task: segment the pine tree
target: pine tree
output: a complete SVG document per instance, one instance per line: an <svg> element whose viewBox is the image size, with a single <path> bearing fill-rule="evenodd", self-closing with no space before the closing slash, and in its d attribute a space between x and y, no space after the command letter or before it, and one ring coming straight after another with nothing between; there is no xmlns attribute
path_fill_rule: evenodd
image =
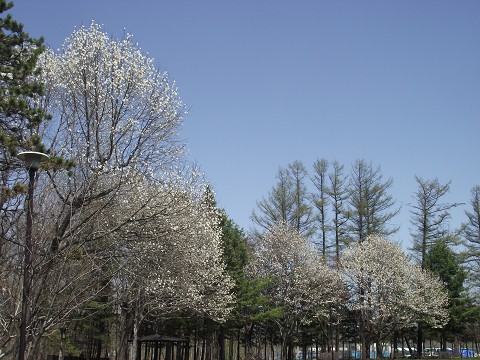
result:
<svg viewBox="0 0 480 360"><path fill-rule="evenodd" d="M23 29L23 25L12 18L11 13L0 19L0 143L3 152L7 151L10 155L14 154L18 147L34 150L44 150L37 132L38 126L47 116L45 112L41 107L37 107L34 100L44 92L43 84L35 79L41 70L37 67L37 59L44 50L43 38L35 39L30 37ZM0 0L0 11L2 15L13 7L13 3L8 3L4 0ZM5 155L2 163L5 167Z"/></svg>
<svg viewBox="0 0 480 360"><path fill-rule="evenodd" d="M467 324L472 322L478 317L479 307L474 305L474 301L468 294L465 284L467 274L465 269L461 265L462 260L460 256L453 251L445 240L440 240L430 246L425 258L425 267L440 278L447 291L449 302L448 308L449 316L449 320L446 326L442 330L442 339L443 349L445 352L446 338L454 338L458 351L458 344L459 336L465 331Z"/></svg>
<svg viewBox="0 0 480 360"><path fill-rule="evenodd" d="M1 175L0 184L0 201L1 211L10 210L18 206L18 202L11 199L26 191L25 187L19 184L19 179L23 180L24 174L19 175L14 173L21 163L15 158L20 149L34 150L45 152L38 130L40 124L47 116L43 109L35 105L35 99L43 93L43 84L35 79L40 70L37 66L37 59L44 50L43 39L33 39L23 31L23 25L12 18L10 14L4 14L13 7L13 3L8 3L4 0L0 0L0 24L0 171ZM3 223L7 219L2 215Z"/></svg>

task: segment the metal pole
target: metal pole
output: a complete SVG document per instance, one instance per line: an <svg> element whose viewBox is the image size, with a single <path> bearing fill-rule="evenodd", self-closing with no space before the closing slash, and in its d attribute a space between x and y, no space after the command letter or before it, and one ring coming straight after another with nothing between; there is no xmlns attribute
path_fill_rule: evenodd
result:
<svg viewBox="0 0 480 360"><path fill-rule="evenodd" d="M23 277L23 287L22 306L20 327L19 350L19 360L24 360L25 358L27 332L27 328L30 294L31 286L32 264L32 239L33 217L34 190L35 176L37 169L30 167L28 170L29 174L28 197L27 213L26 234L24 252Z"/></svg>

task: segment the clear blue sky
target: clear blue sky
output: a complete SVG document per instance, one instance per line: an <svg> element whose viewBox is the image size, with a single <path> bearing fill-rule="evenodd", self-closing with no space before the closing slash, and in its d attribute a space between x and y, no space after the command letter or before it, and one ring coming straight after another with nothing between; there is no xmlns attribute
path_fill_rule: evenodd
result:
<svg viewBox="0 0 480 360"><path fill-rule="evenodd" d="M317 158L340 161L349 170L355 159L364 159L382 167L384 178L393 178L394 184L391 193L403 210L395 221L402 229L394 238L408 245L410 224L407 204L416 190L415 175L428 179L436 177L443 183L452 180L451 191L445 201L469 202L471 188L480 183L480 1L404 1L324 1L246 0L214 1L152 0L148 1L94 0L17 0L12 14L33 37L44 36L49 47L58 48L75 27L88 24L94 20L113 36L120 37L125 28L148 54L177 81L182 99L190 109L181 134L187 141L192 157L202 168L217 194L218 203L236 223L246 230L251 227L250 216L258 200L266 196L274 184L278 168L298 159L310 169ZM462 208L455 212L452 225L465 220Z"/></svg>

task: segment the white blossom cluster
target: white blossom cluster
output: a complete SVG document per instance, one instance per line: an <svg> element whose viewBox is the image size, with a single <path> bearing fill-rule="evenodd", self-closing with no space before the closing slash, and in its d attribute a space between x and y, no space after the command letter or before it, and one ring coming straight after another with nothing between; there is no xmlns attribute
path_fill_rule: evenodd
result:
<svg viewBox="0 0 480 360"><path fill-rule="evenodd" d="M114 39L104 32L100 25L93 23L88 27L82 27L74 31L72 35L66 39L61 49L57 52L49 50L42 59L43 79L46 83L46 95L43 101L49 113L55 118L46 125L45 138L51 141L52 147L59 155L76 160L78 170L86 168L94 172L104 172L119 171L128 166L134 166L154 174L173 163L182 150L182 145L178 141L178 129L182 121L183 104L180 100L175 83L170 81L167 73L156 69L153 59L142 54L141 50L133 43L130 34L121 40Z"/></svg>
<svg viewBox="0 0 480 360"><path fill-rule="evenodd" d="M193 183L186 188L172 185L154 188L149 184L138 185L138 190L129 193L130 201L124 205L130 207L132 202L138 202L141 208L136 215L136 220L121 230L118 240L125 250L122 255L124 263L120 274L128 279L130 290L134 291L139 286L144 289L145 303L148 308L164 314L180 310L185 310L207 316L219 321L224 320L229 313L233 298L231 291L233 287L232 279L225 273L225 266L222 260L221 234L215 210L202 201L200 193L206 191L201 185L192 193Z"/></svg>
<svg viewBox="0 0 480 360"><path fill-rule="evenodd" d="M91 300L101 296L117 303L120 309L143 316L154 311L162 316L177 311L187 311L223 321L231 308L233 282L226 273L222 257L218 212L204 201L206 189L198 170L186 167L183 155L183 143L177 139L184 109L175 85L166 73L157 69L152 59L144 55L128 34L123 40L114 39L103 32L101 26L93 23L88 27L81 27L72 34L58 51L48 50L41 59L42 79L46 84L45 96L36 100L53 117L41 123L43 140L54 156L73 161L76 165L67 172L49 164L37 183L35 218L43 220L35 224L35 260L31 324L36 324L34 341L84 307ZM22 291L15 289L20 300ZM34 317L41 313L42 321ZM125 323L124 331L130 331Z"/></svg>
<svg viewBox="0 0 480 360"><path fill-rule="evenodd" d="M443 326L447 320L446 308L448 299L441 282L431 274L423 270L418 266L410 263L399 246L387 240L377 236L371 236L363 242L355 244L347 249L341 257L340 262L340 270L347 283L350 295L349 308L359 314L359 319L364 326L362 330L381 340L395 329L399 329L410 326L414 323L420 321L428 322L433 326Z"/></svg>
<svg viewBox="0 0 480 360"><path fill-rule="evenodd" d="M305 323L321 319L326 320L335 312L335 307L345 295L343 284L338 274L328 267L308 240L284 223L280 223L269 231L256 244L253 260L250 265L253 276L269 280L265 295L267 296L270 302L269 307L280 309L281 316L275 319L284 340L288 337L298 324Z"/></svg>
<svg viewBox="0 0 480 360"><path fill-rule="evenodd" d="M356 315L360 333L369 341L382 342L396 330L411 326L417 322L426 322L433 326L443 326L447 320L447 294L438 278L409 262L407 258L399 246L378 236L372 236L360 243L356 243L345 250L336 269L328 268L308 240L284 224L278 224L255 243L254 257L249 269L252 275L269 280L265 295L269 298L271 309L280 309L280 315L275 319L284 337L300 323L306 323L320 319L332 323L338 322L341 318L341 309L346 308Z"/></svg>

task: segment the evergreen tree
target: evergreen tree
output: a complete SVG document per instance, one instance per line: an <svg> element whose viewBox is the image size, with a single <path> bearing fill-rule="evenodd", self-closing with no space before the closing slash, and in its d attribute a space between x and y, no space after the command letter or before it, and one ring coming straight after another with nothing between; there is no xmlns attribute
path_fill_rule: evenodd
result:
<svg viewBox="0 0 480 360"><path fill-rule="evenodd" d="M241 229L235 224L233 220L228 217L225 212L222 212L220 225L222 230L222 241L224 256L224 260L226 264L226 269L228 272L234 279L243 277L244 268L248 260L248 248L246 238L242 229Z"/></svg>
<svg viewBox="0 0 480 360"><path fill-rule="evenodd" d="M12 18L10 13L0 19L0 144L2 152L2 170L9 164L7 155L14 155L19 147L32 150L43 150L37 131L42 120L46 118L46 114L42 108L35 106L37 97L43 94L43 84L35 79L41 70L37 67L37 60L40 54L44 51L43 38L37 39L31 38L23 29L23 25ZM4 0L0 0L0 11L2 15L13 7L13 2L8 3Z"/></svg>
<svg viewBox="0 0 480 360"><path fill-rule="evenodd" d="M0 42L0 171L1 175L0 182L0 203L2 214L2 228L6 229L10 227L8 214L3 212L16 208L19 204L14 198L19 194L26 191L25 187L18 184L20 179L25 178L24 174L17 174L16 171L21 162L15 158L20 149L34 150L45 152L38 131L39 125L46 115L42 108L36 106L35 100L43 93L43 84L35 79L40 70L37 66L37 59L44 50L43 39L33 39L23 31L23 25L12 18L11 14L4 14L13 7L13 2L8 3L4 0L0 0Z"/></svg>
<svg viewBox="0 0 480 360"><path fill-rule="evenodd" d="M449 300L448 308L449 316L449 320L446 326L442 330L442 339L443 351L445 351L447 340L454 340L458 351L458 341L461 335L465 330L468 323L473 322L478 314L479 308L474 305L474 301L469 295L465 286L465 282L467 274L465 269L461 265L462 260L460 255L455 253L449 246L446 240L440 240L431 245L425 257L425 267L439 277L446 288Z"/></svg>

